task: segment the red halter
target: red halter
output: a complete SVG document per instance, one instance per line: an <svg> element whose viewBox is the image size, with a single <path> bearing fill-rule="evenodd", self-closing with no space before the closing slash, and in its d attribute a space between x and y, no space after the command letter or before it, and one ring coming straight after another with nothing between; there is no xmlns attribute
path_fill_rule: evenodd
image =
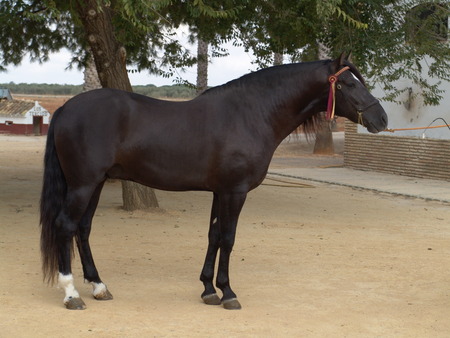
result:
<svg viewBox="0 0 450 338"><path fill-rule="evenodd" d="M334 118L335 110L335 84L338 80L338 76L342 74L342 73L347 70L351 68L347 66L345 66L345 67L341 69L336 73L334 75L330 75L328 79L330 86L329 95L328 99L327 112L326 116L327 120L330 120Z"/></svg>

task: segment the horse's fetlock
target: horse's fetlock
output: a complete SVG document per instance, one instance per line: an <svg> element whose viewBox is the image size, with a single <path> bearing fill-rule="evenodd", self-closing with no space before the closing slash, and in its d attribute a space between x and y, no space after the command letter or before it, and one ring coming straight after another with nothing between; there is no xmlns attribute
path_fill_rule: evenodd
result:
<svg viewBox="0 0 450 338"><path fill-rule="evenodd" d="M223 291L225 288L229 287L229 281L228 279L224 280L226 279L222 280L217 280L216 282L216 286Z"/></svg>

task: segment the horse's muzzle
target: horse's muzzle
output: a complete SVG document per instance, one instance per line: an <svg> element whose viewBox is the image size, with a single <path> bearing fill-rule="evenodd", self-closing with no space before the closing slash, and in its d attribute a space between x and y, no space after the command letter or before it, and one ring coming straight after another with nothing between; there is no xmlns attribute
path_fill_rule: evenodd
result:
<svg viewBox="0 0 450 338"><path fill-rule="evenodd" d="M363 113L362 111L360 124L367 128L370 133L378 133L385 130L388 124L388 119L387 115L380 103L377 104L370 107L365 111Z"/></svg>

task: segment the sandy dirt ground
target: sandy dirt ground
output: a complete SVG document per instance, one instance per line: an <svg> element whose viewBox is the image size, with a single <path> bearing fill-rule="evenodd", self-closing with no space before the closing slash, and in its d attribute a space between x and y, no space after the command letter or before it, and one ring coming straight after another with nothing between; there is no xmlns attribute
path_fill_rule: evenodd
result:
<svg viewBox="0 0 450 338"><path fill-rule="evenodd" d="M450 337L450 205L392 196L315 183L308 187L283 187L284 183L269 180L250 194L241 216L231 267L231 282L244 309L237 311L228 311L219 306L206 306L199 298L202 286L198 279L205 253L211 194L199 192L173 193L157 192L162 211L125 212L121 208L120 182L108 183L105 188L94 221L91 244L101 276L113 294L115 300L103 302L92 299L90 285L83 284L79 257L73 262L76 285L87 306L85 311L70 311L63 308L63 290L43 284L40 268L38 206L41 182L44 137L0 136L0 337ZM294 160L310 166L316 158L301 151L293 144L286 144L280 149L273 165L281 166ZM339 162L340 156L319 158L324 163Z"/></svg>

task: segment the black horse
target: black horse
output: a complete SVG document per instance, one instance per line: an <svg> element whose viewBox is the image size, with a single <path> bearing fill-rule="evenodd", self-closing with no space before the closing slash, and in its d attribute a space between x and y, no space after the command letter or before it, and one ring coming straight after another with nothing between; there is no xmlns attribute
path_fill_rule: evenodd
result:
<svg viewBox="0 0 450 338"><path fill-rule="evenodd" d="M40 221L42 225L41 242L44 278L51 283L59 270L58 281L65 291L64 303L68 309L84 309L85 305L74 286L71 271L73 239L77 242L85 279L93 284L93 296L97 299L112 299L111 295L101 280L95 266L88 241L92 220L105 180L111 178L130 180L158 189L175 191L198 190L211 191L214 195L210 220L209 239L205 262L200 277L205 289L201 298L208 304L221 304L228 309L237 309L241 306L230 286L229 275L229 261L234 242L238 218L248 192L260 185L266 175L273 153L282 140L301 125L307 125L327 109L327 98L335 105L336 113L364 126L372 133L383 131L387 125L387 116L379 103L366 89L363 78L353 64L343 54L339 59L277 66L254 72L221 86L210 89L188 102L168 102L118 90L106 89L94 90L74 97L56 111L50 125L46 147ZM216 256L220 248L216 285L223 293L222 300L217 296L213 281Z"/></svg>

